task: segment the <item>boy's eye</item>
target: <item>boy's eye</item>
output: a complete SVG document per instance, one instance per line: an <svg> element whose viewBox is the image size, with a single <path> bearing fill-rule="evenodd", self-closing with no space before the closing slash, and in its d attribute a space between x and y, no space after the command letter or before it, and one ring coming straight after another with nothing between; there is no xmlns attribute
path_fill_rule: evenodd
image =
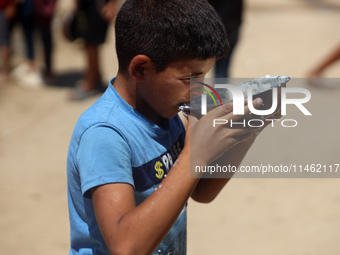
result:
<svg viewBox="0 0 340 255"><path fill-rule="evenodd" d="M193 77L189 77L183 78L183 80L187 81L191 81L189 80L193 78L198 78L195 76Z"/></svg>
<svg viewBox="0 0 340 255"><path fill-rule="evenodd" d="M190 82L190 77L188 78L182 78L181 80L185 82Z"/></svg>

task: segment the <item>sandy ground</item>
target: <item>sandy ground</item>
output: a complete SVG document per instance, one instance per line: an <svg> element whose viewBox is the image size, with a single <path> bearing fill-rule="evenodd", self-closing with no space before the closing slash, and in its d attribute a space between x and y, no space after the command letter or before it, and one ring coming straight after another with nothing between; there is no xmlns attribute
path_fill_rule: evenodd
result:
<svg viewBox="0 0 340 255"><path fill-rule="evenodd" d="M98 98L92 98L82 102L70 102L66 99L68 90L80 78L84 62L81 48L64 40L60 33L60 15L72 6L67 0L59 1L58 13L55 24L55 65L59 78L57 86L45 86L38 89L23 88L15 82L0 85L0 254L28 255L45 254L67 254L69 247L69 230L66 189L66 159L69 140L75 123L79 115ZM234 178L213 203L204 205L189 201L188 244L188 254L202 255L209 254L313 255L322 254L333 255L340 254L339 238L340 234L340 180L336 178L257 178ZM267 75L287 75L293 77L292 85L308 88L302 79L307 71L339 42L340 6L338 1L275 0L247 0L242 36L236 52L232 68L232 76L253 78ZM289 118L299 119L299 126L293 129L285 129L279 125L265 130L249 153L242 165L258 165L262 163L277 165L321 163L327 165L340 163L339 154L338 115L340 90L324 90L308 87L313 97L307 108L314 114L310 119L293 110ZM106 80L115 75L117 68L114 46L113 26L111 28L108 39L102 50L102 62L103 72ZM325 77L339 77L340 66L339 62L326 72ZM15 48L20 51L21 41L16 40Z"/></svg>

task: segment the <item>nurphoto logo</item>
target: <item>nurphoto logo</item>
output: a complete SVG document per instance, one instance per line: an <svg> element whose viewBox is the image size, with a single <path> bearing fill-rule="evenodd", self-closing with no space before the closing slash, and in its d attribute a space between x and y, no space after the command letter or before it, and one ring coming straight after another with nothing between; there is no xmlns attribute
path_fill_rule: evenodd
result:
<svg viewBox="0 0 340 255"><path fill-rule="evenodd" d="M233 101L233 115L244 115L244 104L246 99L251 114L241 121L233 122L226 119L214 119L212 126L228 124L232 127L236 125L247 127L260 127L264 125L266 121L270 121L273 128L275 122L279 121L283 127L296 127L299 122L295 119L274 119L275 114L279 113L283 116L287 116L287 105L293 105L306 116L312 116L311 112L306 108L305 104L311 100L311 95L310 91L304 88L292 87L286 87L286 82L291 79L286 76L278 76L267 78L259 78L251 81L238 84L227 84L217 83L213 86L197 80L194 89L198 89L204 92L200 96L200 115L206 115L208 111L218 106ZM257 109L254 107L252 101L258 97L262 99L263 103L261 107ZM216 103L218 98L220 104Z"/></svg>

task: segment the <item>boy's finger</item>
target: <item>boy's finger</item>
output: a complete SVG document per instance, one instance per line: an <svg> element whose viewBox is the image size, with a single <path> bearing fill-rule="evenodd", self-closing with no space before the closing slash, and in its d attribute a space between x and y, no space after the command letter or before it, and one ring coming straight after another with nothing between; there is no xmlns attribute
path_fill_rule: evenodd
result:
<svg viewBox="0 0 340 255"><path fill-rule="evenodd" d="M230 113L232 114L233 112L233 102L229 102L219 106L211 111L211 114L213 114L217 117L222 117ZM247 100L244 100L244 105L247 105Z"/></svg>
<svg viewBox="0 0 340 255"><path fill-rule="evenodd" d="M244 114L242 115L234 115L232 112L226 115L227 119L229 119L235 121L242 119L246 116L249 115L250 111L249 107L247 104L244 108ZM258 108L262 105L263 101L261 98L257 98L252 101L253 107L257 109Z"/></svg>

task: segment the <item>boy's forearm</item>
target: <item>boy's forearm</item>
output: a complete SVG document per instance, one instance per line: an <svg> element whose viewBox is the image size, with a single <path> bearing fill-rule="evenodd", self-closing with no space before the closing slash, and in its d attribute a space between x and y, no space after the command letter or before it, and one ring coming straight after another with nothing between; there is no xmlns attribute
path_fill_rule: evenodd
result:
<svg viewBox="0 0 340 255"><path fill-rule="evenodd" d="M228 182L230 178L202 178L198 183L193 192L191 196L195 201L203 203L208 203L212 201L219 193ZM221 156L218 160L214 161L211 165L215 165L217 164L221 166L225 166L229 165L238 168L245 156L248 151L254 142L255 138L252 138L247 140L236 145ZM232 174L229 173L229 175L231 178Z"/></svg>
<svg viewBox="0 0 340 255"><path fill-rule="evenodd" d="M177 219L196 185L199 180L191 178L188 169L190 165L190 156L188 150L184 149L169 173L156 190L143 202L138 206L129 211L123 215L118 222L113 222L107 221L101 216L100 212L96 211L97 220L105 240L110 251L115 254L118 245L118 250L134 254L149 254L154 251L164 238ZM115 228L115 235L111 235L110 231ZM108 222L113 225L107 225ZM96 199L95 195L93 198Z"/></svg>
<svg viewBox="0 0 340 255"><path fill-rule="evenodd" d="M238 166L252 143L250 140L236 145L239 139L250 132L246 129L234 129L223 127L219 127L206 134L207 124L215 115L237 120L231 113L232 105L226 104L205 118L190 124L186 134L185 145L182 152L166 177L159 186L146 200L136 207L133 187L127 184L107 184L97 188L92 192L96 218L105 241L111 253L116 254L149 254L156 249L176 221L187 201L194 191L193 197L204 200L208 199L212 200L225 185L226 181L215 181L201 180L198 188L196 186L201 177L201 173L195 173L194 179L190 174L190 167L197 165L206 165L216 159L218 155L228 150L223 159L229 163ZM216 136L223 139L216 140L213 148L206 151L204 150ZM245 106L245 115L251 111ZM261 104L262 100L254 102L257 106ZM190 140L191 135L197 139ZM203 132L206 136L200 137ZM213 187L217 183L219 184Z"/></svg>

